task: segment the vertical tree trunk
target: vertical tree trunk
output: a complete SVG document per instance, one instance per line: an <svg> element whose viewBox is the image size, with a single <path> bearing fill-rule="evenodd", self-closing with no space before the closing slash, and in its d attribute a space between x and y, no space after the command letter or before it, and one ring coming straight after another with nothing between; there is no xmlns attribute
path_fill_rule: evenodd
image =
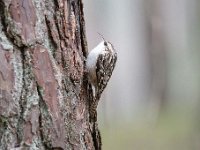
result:
<svg viewBox="0 0 200 150"><path fill-rule="evenodd" d="M149 108L150 106L149 112L148 114L153 124L154 124L158 121L160 113L161 115L165 110L165 108L167 104L167 92L166 94L167 88L167 62L166 47L167 43L165 35L165 29L163 17L162 1L158 0L151 0L146 3L146 8L148 11L147 18L148 22L149 36L150 36L149 41L150 52L151 70L152 75L151 82L151 87L150 94L151 92L150 99L150 103Z"/></svg>
<svg viewBox="0 0 200 150"><path fill-rule="evenodd" d="M0 149L4 150L9 149L21 149L25 148L34 150L51 149L100 149L97 143L100 143L100 139L97 135L97 127L91 128L94 123L89 120L89 102L91 95L90 89L88 85L87 77L85 74L85 62L87 54L87 45L85 35L85 26L83 12L83 6L81 0L15 0L0 0L0 87Z"/></svg>

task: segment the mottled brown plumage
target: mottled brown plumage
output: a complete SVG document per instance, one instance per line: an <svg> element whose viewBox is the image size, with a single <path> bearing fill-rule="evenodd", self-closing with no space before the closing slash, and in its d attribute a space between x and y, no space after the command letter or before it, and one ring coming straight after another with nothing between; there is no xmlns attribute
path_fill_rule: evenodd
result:
<svg viewBox="0 0 200 150"><path fill-rule="evenodd" d="M103 41L95 48L90 52L88 56L86 65L88 72L88 77L90 82L92 86L93 94L93 98L91 102L90 103L90 117L94 119L96 122L96 111L98 103L100 99L102 93L106 87L109 81L113 71L114 70L117 59L117 54L114 48L110 42Z"/></svg>

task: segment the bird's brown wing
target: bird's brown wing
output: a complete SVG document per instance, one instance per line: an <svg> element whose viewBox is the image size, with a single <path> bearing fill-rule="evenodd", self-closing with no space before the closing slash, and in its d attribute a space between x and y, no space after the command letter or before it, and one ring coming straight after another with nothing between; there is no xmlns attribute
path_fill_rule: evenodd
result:
<svg viewBox="0 0 200 150"><path fill-rule="evenodd" d="M108 82L110 78L115 67L115 65L117 60L117 56L116 52L113 56L111 53L104 53L106 54L101 54L98 56L97 63L96 73L97 81L97 95L98 93L97 97L100 98L100 96L107 85Z"/></svg>

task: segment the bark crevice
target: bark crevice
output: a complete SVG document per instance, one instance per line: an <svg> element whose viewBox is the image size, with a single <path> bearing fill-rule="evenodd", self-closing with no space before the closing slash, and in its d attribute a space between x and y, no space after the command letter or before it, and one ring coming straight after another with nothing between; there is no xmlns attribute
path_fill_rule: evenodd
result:
<svg viewBox="0 0 200 150"><path fill-rule="evenodd" d="M20 146L20 144L22 141L22 130L23 130L21 125L23 124L24 106L24 95L26 95L25 92L26 94L25 90L26 92L25 82L25 78L22 78L22 89L20 95L19 103L20 111L18 123L17 130L18 131L17 134L17 140L18 144L16 144ZM25 64L25 60L26 56L25 55L24 50L21 50L22 66L22 76L25 77L25 68L26 70Z"/></svg>
<svg viewBox="0 0 200 150"><path fill-rule="evenodd" d="M39 100L39 106L40 110L39 119L39 134L40 136L45 149L50 149L51 147L48 142L46 142L44 135L42 131L43 126L42 123L42 118L43 120L41 109L45 107L46 111L47 110L47 106L46 106L42 96L42 93L40 92L42 92L40 87L36 81L37 94L38 92Z"/></svg>

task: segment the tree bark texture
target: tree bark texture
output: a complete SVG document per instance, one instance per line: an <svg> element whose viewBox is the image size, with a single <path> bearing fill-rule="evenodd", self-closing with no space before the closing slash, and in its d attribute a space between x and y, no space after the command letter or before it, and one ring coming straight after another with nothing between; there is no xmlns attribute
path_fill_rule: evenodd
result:
<svg viewBox="0 0 200 150"><path fill-rule="evenodd" d="M0 150L21 149L30 149L34 150L51 149L70 149L76 150L85 149L101 149L100 140L96 123L89 119L89 102L91 98L91 88L89 87L85 68L85 61L88 53L85 32L85 27L82 0L0 0Z"/></svg>

